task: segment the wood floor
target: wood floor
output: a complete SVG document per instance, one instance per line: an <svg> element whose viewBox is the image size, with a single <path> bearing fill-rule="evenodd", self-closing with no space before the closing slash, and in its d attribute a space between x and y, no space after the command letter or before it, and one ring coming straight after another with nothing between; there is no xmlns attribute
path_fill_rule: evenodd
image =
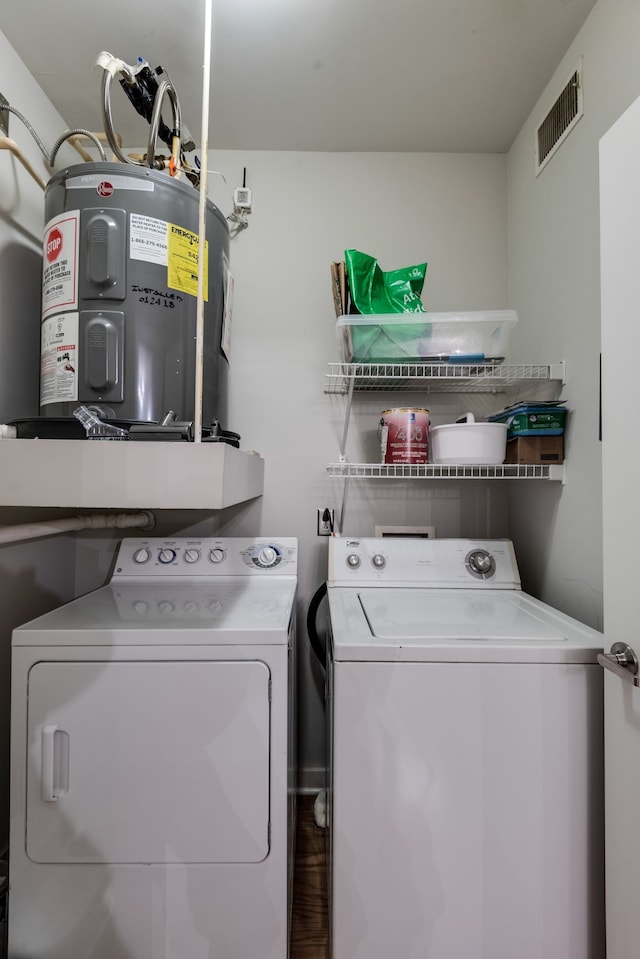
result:
<svg viewBox="0 0 640 959"><path fill-rule="evenodd" d="M325 842L326 832L315 825L313 814L314 796L303 795L298 798L296 857L293 902L290 959L329 959L326 860Z"/></svg>

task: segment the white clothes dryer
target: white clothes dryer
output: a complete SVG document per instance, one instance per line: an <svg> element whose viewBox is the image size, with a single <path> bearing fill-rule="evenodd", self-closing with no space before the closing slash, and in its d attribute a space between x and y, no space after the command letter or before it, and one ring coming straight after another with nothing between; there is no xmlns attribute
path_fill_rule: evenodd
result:
<svg viewBox="0 0 640 959"><path fill-rule="evenodd" d="M595 659L604 644L602 635L522 592L513 546L509 541L331 538L329 565L330 655L328 664L330 768L329 799L330 850L330 908L334 959L585 959L603 956L602 678Z"/></svg>
<svg viewBox="0 0 640 959"><path fill-rule="evenodd" d="M287 959L291 902L295 819L295 600L297 577L296 539L148 538L122 540L109 584L14 630L12 644L12 729L9 956L18 959Z"/></svg>

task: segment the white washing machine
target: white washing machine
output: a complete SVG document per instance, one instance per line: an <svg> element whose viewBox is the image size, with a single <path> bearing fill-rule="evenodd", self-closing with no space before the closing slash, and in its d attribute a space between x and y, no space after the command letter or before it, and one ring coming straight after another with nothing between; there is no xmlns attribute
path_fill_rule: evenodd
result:
<svg viewBox="0 0 640 959"><path fill-rule="evenodd" d="M603 644L603 636L522 592L512 544L508 541L331 538L328 589L331 628L329 673L330 759L329 807L330 841L330 911L334 959L599 959L603 956L602 679L595 659Z"/></svg>
<svg viewBox="0 0 640 959"><path fill-rule="evenodd" d="M9 944L10 959L287 959L295 825L294 606L297 578L296 539L126 539L120 544L110 584L14 630L12 645L12 733Z"/></svg>

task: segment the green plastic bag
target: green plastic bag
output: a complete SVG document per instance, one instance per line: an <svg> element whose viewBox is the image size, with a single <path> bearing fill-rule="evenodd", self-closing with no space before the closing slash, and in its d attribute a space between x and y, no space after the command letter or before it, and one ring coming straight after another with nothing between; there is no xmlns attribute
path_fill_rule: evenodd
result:
<svg viewBox="0 0 640 959"><path fill-rule="evenodd" d="M386 272L381 270L376 259L370 255L353 250L345 250L345 261L352 300L360 314L426 313L420 298L427 267L426 263ZM370 325L353 325L350 330L354 355L363 360L375 354L377 362L394 362L412 355L416 349L416 337L428 337L431 325L425 322L424 328L414 321L410 324L381 325L374 323Z"/></svg>
<svg viewBox="0 0 640 959"><path fill-rule="evenodd" d="M420 299L428 263L420 264L386 272L381 271L376 258L354 249L345 250L345 261L352 301L360 314L421 313L425 311Z"/></svg>

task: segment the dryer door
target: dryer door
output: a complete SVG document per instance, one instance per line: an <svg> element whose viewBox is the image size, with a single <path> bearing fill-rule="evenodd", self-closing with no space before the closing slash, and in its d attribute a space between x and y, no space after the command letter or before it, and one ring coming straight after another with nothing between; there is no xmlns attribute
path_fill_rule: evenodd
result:
<svg viewBox="0 0 640 959"><path fill-rule="evenodd" d="M95 662L38 662L29 673L26 852L33 861L47 863L221 863L262 861L269 852L269 788L270 670L262 661Z"/></svg>

